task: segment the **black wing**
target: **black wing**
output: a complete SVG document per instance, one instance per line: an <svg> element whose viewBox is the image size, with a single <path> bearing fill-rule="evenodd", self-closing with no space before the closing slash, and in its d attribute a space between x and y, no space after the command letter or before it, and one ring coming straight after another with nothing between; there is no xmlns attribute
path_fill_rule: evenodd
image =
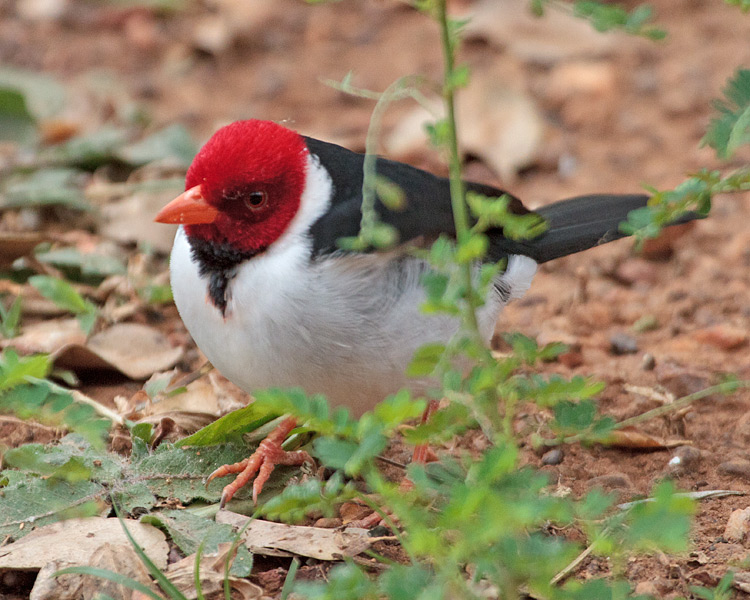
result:
<svg viewBox="0 0 750 600"><path fill-rule="evenodd" d="M403 210L390 210L377 199L375 206L379 219L397 229L401 243L417 240L431 241L443 233L454 236L455 232L448 180L412 166L378 157L376 164L377 173L400 187L407 198ZM306 142L311 153L318 156L327 169L332 179L334 194L330 210L312 226L315 254L324 254L338 250L337 241L343 237L356 236L359 232L361 212L364 155L350 151L337 145L305 137ZM502 196L505 192L493 187L467 182L467 189L492 197ZM518 214L525 214L529 212L518 199L511 197L511 210Z"/></svg>
<svg viewBox="0 0 750 600"><path fill-rule="evenodd" d="M624 237L618 228L631 211L646 206L648 195L595 194L571 198L542 207L534 212L547 220L548 229L533 240L512 240L505 237L499 228L488 231L490 246L487 259L495 261L513 254L527 255L540 263L571 254ZM418 240L427 243L442 234L455 235L448 180L403 163L377 158L377 172L401 188L407 198L404 210L392 211L377 200L375 207L381 221L395 227L401 243ZM315 255L338 251L337 241L343 237L357 236L360 226L364 156L333 144L305 137L310 152L318 156L327 167L333 183L334 193L331 209L312 226ZM510 196L510 210L519 215L530 213L516 197L491 186L467 182L466 189L491 197ZM688 213L672 224L682 223L701 217L695 213Z"/></svg>

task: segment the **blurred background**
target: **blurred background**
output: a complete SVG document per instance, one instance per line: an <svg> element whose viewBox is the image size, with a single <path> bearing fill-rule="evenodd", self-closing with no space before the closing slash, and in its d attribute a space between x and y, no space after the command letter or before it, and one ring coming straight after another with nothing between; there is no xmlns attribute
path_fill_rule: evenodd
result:
<svg viewBox="0 0 750 600"><path fill-rule="evenodd" d="M152 222L153 215L184 187L184 174L198 148L218 127L240 118L272 119L308 135L363 151L374 100L348 95L326 82L332 81L381 92L403 75L421 74L430 82L440 82L442 59L437 25L397 0L357 0L312 5L296 0L0 0L0 344L23 353L48 352L85 394L125 415L168 410L178 425L172 433L183 434L244 403L248 398L213 372L196 392L150 406L149 399L174 375L194 370L204 362L170 302L167 258L174 230ZM522 0L453 0L448 4L453 15L469 18L459 59L471 68L470 85L459 94L458 119L466 177L503 187L532 207L591 192L639 192L644 184L671 189L701 167L729 169L748 163L747 146L723 166L700 141L713 114L712 105L737 67L750 65L750 18L736 6L707 0L654 0L655 23L668 33L663 41L595 31L590 24L550 5L544 18L535 18ZM637 255L628 241L612 244L544 265L526 297L505 309L498 331L520 331L543 343L563 341L571 351L540 367L546 373L591 375L608 384L599 399L602 412L622 419L711 385L722 372L750 379L750 200L741 195L716 198L710 219L677 229ZM679 475L680 488L749 489L750 396L745 390L728 401L706 402L651 425L651 434L685 436L700 449L701 462ZM580 494L597 475L617 475L618 486L643 495L666 474L666 453L623 453L609 449L571 447L572 461L544 467L552 479ZM380 153L445 175L444 160L428 143L422 127L429 112L409 99L388 108L379 140ZM747 505L744 499L707 506L696 521L696 547L711 556L711 567L697 569L716 583L736 548L717 543L730 508ZM0 447L56 439L58 434L14 422L0 426ZM634 583L660 576L667 594L676 584L671 565L649 557L629 565ZM40 274L71 284L74 293L59 283L30 284L27 277ZM637 396L628 385L663 390L663 395ZM482 440L470 433L460 443L479 452ZM157 387L142 389L144 381L165 370ZM540 458L529 450L524 460L541 467ZM111 446L119 451L128 445L116 437ZM24 300L11 319L17 297Z"/></svg>

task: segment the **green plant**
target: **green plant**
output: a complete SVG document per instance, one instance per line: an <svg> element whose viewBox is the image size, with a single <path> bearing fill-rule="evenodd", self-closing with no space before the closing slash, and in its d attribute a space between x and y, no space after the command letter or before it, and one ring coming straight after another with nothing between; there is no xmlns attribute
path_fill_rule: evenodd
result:
<svg viewBox="0 0 750 600"><path fill-rule="evenodd" d="M331 411L323 397L309 397L299 390L268 390L258 393L256 403L183 440L181 446L214 445L266 426L280 413L293 413L305 424L303 429L319 433L312 447L318 459L336 472L326 481L315 479L285 489L253 513L295 522L313 510L331 516L340 502L356 498L370 505L390 524L408 559L373 578L352 561L333 569L327 583L295 582L295 567L290 568L281 596L286 598L293 589L310 598L482 598L490 596L581 599L624 598L630 595L629 585L622 578L629 555L657 551L679 552L685 548L693 503L666 482L655 487L650 499L617 511L611 498L595 491L578 500L549 495L545 476L520 464L520 436L515 429L519 408L529 405L554 414L532 439L537 445L606 441L613 431L635 421L620 422L598 415L595 398L603 386L582 376L571 380L527 374L536 363L556 357L564 348L556 344L539 348L535 341L518 335L507 336L514 353L501 361L492 356L477 334L476 312L501 264L476 268L487 250L486 228L502 224L508 234L523 237L537 234L542 224L535 218L517 218L507 211L507 198L464 197L456 136L454 94L470 79L467 67L455 63L462 22L447 18L445 0L422 0L417 6L434 17L441 28L446 70L440 89L448 116L429 127L431 138L449 157L456 240L440 239L424 254L434 268L424 281L428 297L425 310L461 316L462 330L449 344L421 348L408 370L415 376L433 375L440 383L427 398L446 397L452 402L427 423L402 433L412 445L446 439L470 428L480 428L490 448L478 459L465 452L426 466L412 465L406 470L412 485L408 490L383 478L378 468L377 457L405 423L421 415L427 401L402 390L356 421L344 411ZM182 471L220 462L202 448L200 460L179 448L161 447L149 457L150 427L134 428L131 463L97 479L96 495L125 493L112 482L138 483L146 498L130 505L155 508L156 497L167 495L187 503L197 498L215 501L215 495L192 496L185 489L164 491L174 472L166 470L182 456ZM748 188L749 176L742 170L728 176L710 172L699 173L674 190L654 193L653 206L631 217L628 232L648 238L684 210L709 211L711 194ZM646 24L651 12L583 2L572 5L542 1L532 4L539 12L549 4L591 20L598 29L617 28L659 39L662 33ZM393 242L392 232L375 218L373 206L375 195L390 205L399 205L399 190L374 177L373 160L367 161L361 236L346 242L353 248L384 247ZM706 142L729 153L746 140L748 95L743 91L745 76L738 76ZM420 98L421 77L399 81L382 95L355 89L347 79L339 87L379 100L367 145L372 149L382 111L393 99ZM575 557L589 554L608 558L613 577L559 585ZM6 384L13 389L49 374L41 359L20 359L9 354ZM87 315L86 301L58 284L42 278L42 288L74 314ZM178 536L179 529L164 510L146 518L161 523L185 552L195 551L196 536ZM642 421L717 391L730 392L742 382L728 382L638 417ZM698 596L725 598L732 580L725 578L716 590L694 590ZM63 476L74 477L80 464L67 453ZM587 550L563 533L572 529L586 536ZM163 576L144 555L140 557L161 586ZM81 459L102 461L102 455L85 450ZM109 578L113 575L84 568L75 571ZM164 592L176 599L182 596L162 585ZM204 541L200 541L196 563L198 569ZM362 483L381 500L364 494ZM36 463L33 475L48 473ZM9 457L21 464L22 453Z"/></svg>
<svg viewBox="0 0 750 600"><path fill-rule="evenodd" d="M0 302L0 336L9 339L17 335L20 322L22 303L21 296L17 296L11 303L7 310L4 305Z"/></svg>
<svg viewBox="0 0 750 600"><path fill-rule="evenodd" d="M46 275L36 275L29 278L29 283L37 289L41 295L52 301L59 307L76 315L82 330L88 335L92 330L98 317L99 311L96 305L82 297L71 284L64 280Z"/></svg>

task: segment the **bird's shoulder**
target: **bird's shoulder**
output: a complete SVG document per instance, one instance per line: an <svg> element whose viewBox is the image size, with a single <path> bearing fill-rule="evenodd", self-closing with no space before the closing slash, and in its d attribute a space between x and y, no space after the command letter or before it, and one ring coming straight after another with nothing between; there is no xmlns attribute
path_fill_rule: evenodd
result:
<svg viewBox="0 0 750 600"><path fill-rule="evenodd" d="M375 204L375 209L379 220L395 229L398 234L399 243L422 245L430 243L443 233L455 237L455 233L449 180L413 166L377 156L376 163L376 175L396 185L403 195L403 203L397 208L390 208L377 197ZM363 174L365 155L328 142L306 137L305 141L311 154L326 170L331 180L333 191L329 208L311 227L314 255L328 254L339 250L339 239L358 235L361 221ZM464 182L467 190L490 197L508 196L510 200L509 209L516 214L525 214L529 212L519 199L496 187L473 182ZM491 238L503 238L500 229L489 232Z"/></svg>

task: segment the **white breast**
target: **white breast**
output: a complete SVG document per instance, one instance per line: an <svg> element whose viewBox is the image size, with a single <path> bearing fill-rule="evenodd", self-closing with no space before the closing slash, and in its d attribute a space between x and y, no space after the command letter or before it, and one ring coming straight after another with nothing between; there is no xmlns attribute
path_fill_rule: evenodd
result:
<svg viewBox="0 0 750 600"><path fill-rule="evenodd" d="M299 211L285 233L266 251L240 265L231 281L225 316L209 301L207 279L200 276L183 229L179 228L171 256L171 277L174 299L184 323L203 353L222 374L250 393L266 387L302 387L309 393L324 393L333 405L345 405L358 415L403 386L415 384L402 374L416 349L429 342L447 342L458 329L457 320L441 315L424 315L419 309L425 298L420 279L426 265L417 259L389 254L350 254L310 261L310 243L304 232L327 208L331 182L326 172L311 158L307 183ZM501 281L508 294L504 300L493 291L479 315L483 334L488 340L504 302L526 293L537 266L529 257L513 256Z"/></svg>
<svg viewBox="0 0 750 600"><path fill-rule="evenodd" d="M308 393L324 393L333 405L346 405L358 415L391 393L410 383L403 373L415 350L428 342L445 342L457 331L457 322L451 318L424 314L419 310L425 296L419 279L425 265L412 257L396 261L389 255L344 255L310 263L303 246L289 246L283 252L262 254L241 265L230 285L231 293L224 318L208 297L206 280L200 277L197 264L192 261L186 236L181 228L176 238L171 260L172 284L175 302L183 321L201 350L220 372L248 392L267 387L303 387ZM528 288L537 265L528 257L512 257L503 278L511 297L521 296ZM484 337L488 339L503 303L495 292L479 314Z"/></svg>

